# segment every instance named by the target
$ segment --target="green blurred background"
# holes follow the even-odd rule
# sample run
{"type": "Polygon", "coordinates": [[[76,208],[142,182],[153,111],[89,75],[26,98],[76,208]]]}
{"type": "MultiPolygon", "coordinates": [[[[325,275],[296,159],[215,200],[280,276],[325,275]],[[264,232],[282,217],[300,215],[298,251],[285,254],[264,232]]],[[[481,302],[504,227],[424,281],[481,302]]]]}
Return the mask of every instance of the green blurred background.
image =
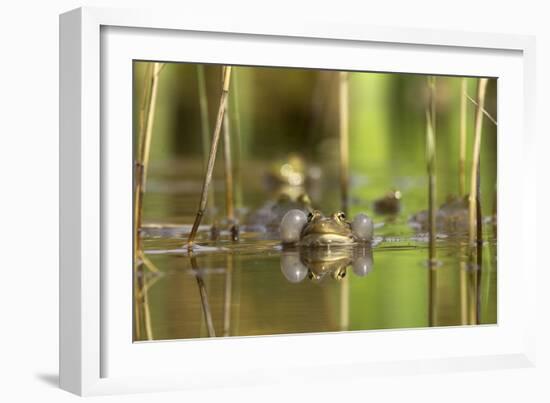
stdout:
{"type": "MultiPolygon", "coordinates": [[[[240,145],[233,145],[233,156],[240,161],[243,176],[247,176],[247,163],[261,162],[268,168],[269,163],[286,159],[290,152],[298,152],[310,163],[319,164],[328,175],[337,176],[338,152],[338,72],[330,71],[287,68],[233,67],[229,109],[238,112],[238,124],[232,112],[233,126],[239,125],[240,145]]],[[[426,172],[425,143],[425,115],[428,93],[425,75],[381,73],[351,72],[350,77],[350,169],[353,175],[370,177],[374,182],[380,176],[384,176],[385,188],[370,187],[362,196],[371,199],[390,187],[400,187],[399,177],[424,177],[426,172]]],[[[168,63],[161,73],[151,149],[151,177],[169,175],[165,168],[169,163],[203,160],[197,64],[168,63]]],[[[449,194],[458,192],[460,77],[438,76],[436,87],[437,110],[436,125],[437,155],[437,200],[442,203],[449,194]]],[[[484,212],[492,209],[495,194],[497,146],[496,125],[484,119],[481,153],[481,193],[484,212]]],[[[214,127],[221,89],[221,66],[204,64],[210,128],[214,127]]],[[[135,123],[143,91],[146,62],[134,62],[135,123]]],[[[468,101],[468,121],[467,168],[471,165],[475,105],[468,101]]],[[[496,96],[496,79],[490,79],[484,108],[497,119],[496,96]]],[[[215,177],[223,178],[222,150],[219,146],[215,177]]],[[[475,99],[477,78],[468,78],[468,94],[475,99]]],[[[253,209],[258,202],[253,191],[247,205],[253,209]]],[[[162,218],[162,212],[150,212],[151,218],[162,218]]],[[[469,169],[467,169],[467,190],[469,181],[469,169]]]]}

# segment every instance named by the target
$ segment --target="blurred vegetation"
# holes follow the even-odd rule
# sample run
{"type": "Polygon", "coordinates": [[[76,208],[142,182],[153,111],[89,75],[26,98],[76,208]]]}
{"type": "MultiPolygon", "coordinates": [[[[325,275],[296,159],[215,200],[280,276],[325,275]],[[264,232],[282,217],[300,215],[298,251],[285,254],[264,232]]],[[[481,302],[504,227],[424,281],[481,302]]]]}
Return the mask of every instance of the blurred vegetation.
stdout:
{"type": "MultiPolygon", "coordinates": [[[[329,173],[337,169],[338,153],[338,81],[336,72],[319,70],[258,67],[234,67],[229,109],[238,108],[239,112],[241,143],[241,165],[246,170],[247,160],[263,161],[267,167],[270,162],[286,159],[290,152],[299,152],[308,162],[319,164],[329,173]]],[[[350,171],[358,175],[393,177],[393,183],[386,183],[386,188],[399,187],[396,179],[404,176],[421,177],[426,173],[425,150],[425,111],[427,99],[426,75],[354,72],[350,74],[350,171]]],[[[201,127],[196,64],[168,63],[160,80],[151,157],[151,169],[176,160],[204,158],[201,146],[201,127]]],[[[460,77],[439,76],[437,80],[437,158],[437,174],[445,179],[438,181],[437,195],[438,203],[442,203],[449,194],[457,194],[458,188],[460,77]]],[[[484,122],[481,152],[483,210],[491,211],[495,194],[497,146],[496,126],[486,118],[484,122]]],[[[214,124],[219,99],[221,79],[221,66],[204,64],[208,98],[210,127],[214,124]]],[[[134,62],[134,75],[135,105],[139,105],[143,91],[145,62],[134,62]]],[[[467,173],[470,167],[475,105],[468,100],[468,134],[467,173]]],[[[496,79],[491,79],[489,84],[485,110],[497,119],[496,100],[496,79]]],[[[468,80],[468,94],[475,99],[477,78],[468,80]]],[[[384,189],[375,189],[364,196],[373,197],[384,189]]],[[[216,172],[220,172],[221,163],[217,163],[216,172]]]]}

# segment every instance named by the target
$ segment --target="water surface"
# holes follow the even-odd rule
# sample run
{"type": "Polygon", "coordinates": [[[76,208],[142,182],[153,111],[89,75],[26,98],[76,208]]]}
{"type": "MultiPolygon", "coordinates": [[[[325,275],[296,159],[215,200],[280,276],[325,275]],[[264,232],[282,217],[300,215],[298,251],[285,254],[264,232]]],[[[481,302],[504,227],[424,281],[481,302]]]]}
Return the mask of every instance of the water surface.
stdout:
{"type": "MultiPolygon", "coordinates": [[[[141,293],[136,299],[136,340],[160,340],[207,337],[282,334],[485,324],[496,323],[497,309],[496,230],[488,217],[484,229],[484,243],[479,254],[468,249],[466,235],[438,234],[436,241],[436,263],[428,265],[428,235],[411,228],[407,222],[409,217],[426,206],[426,187],[424,177],[353,178],[351,216],[361,211],[371,212],[372,200],[392,184],[403,192],[402,211],[395,217],[373,216],[377,225],[375,243],[365,254],[371,264],[362,271],[350,264],[343,279],[337,280],[328,275],[319,280],[286,272],[283,264],[285,253],[273,232],[247,231],[245,211],[243,207],[241,239],[237,242],[230,241],[228,232],[223,230],[219,241],[209,241],[209,216],[205,218],[199,234],[199,247],[191,257],[183,246],[199,199],[200,178],[179,166],[175,169],[159,168],[153,175],[145,200],[146,222],[143,237],[145,254],[160,272],[152,273],[141,266],[138,276],[141,293]]],[[[330,185],[317,190],[317,205],[327,214],[338,208],[338,195],[330,185]]],[[[260,208],[266,200],[266,192],[257,192],[252,185],[243,194],[247,212],[260,208]]],[[[223,201],[223,192],[217,191],[214,200],[223,201]]],[[[260,185],[257,179],[250,178],[249,183],[260,185]]],[[[224,216],[222,206],[217,216],[224,216]]]]}

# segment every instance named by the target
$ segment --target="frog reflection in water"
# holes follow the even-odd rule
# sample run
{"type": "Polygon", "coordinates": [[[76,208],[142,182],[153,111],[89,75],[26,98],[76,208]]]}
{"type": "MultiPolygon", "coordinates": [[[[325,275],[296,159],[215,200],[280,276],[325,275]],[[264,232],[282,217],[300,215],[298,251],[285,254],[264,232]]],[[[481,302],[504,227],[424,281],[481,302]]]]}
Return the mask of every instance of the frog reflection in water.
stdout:
{"type": "Polygon", "coordinates": [[[286,279],[292,283],[296,283],[301,282],[306,276],[315,282],[319,282],[327,276],[329,276],[336,280],[340,280],[345,277],[349,266],[351,266],[355,275],[360,276],[365,276],[372,270],[373,264],[373,259],[372,250],[369,244],[362,243],[351,246],[340,246],[329,248],[293,247],[283,249],[281,257],[281,270],[286,279]]]}
{"type": "Polygon", "coordinates": [[[282,219],[280,226],[280,235],[282,243],[286,245],[296,245],[314,247],[318,246],[341,245],[349,245],[361,242],[371,242],[373,235],[373,223],[371,218],[364,214],[358,214],[351,223],[346,220],[346,215],[342,212],[338,212],[327,217],[317,210],[311,211],[308,216],[301,210],[294,209],[287,212],[282,219]]]}

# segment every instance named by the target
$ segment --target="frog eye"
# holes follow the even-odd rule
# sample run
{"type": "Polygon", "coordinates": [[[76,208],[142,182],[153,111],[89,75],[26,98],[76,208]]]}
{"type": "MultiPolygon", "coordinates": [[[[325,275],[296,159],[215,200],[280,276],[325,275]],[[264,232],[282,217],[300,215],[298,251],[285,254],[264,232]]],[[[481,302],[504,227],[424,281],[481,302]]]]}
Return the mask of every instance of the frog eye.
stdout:
{"type": "Polygon", "coordinates": [[[346,216],[343,211],[338,211],[340,212],[336,213],[336,218],[337,216],[338,220],[345,222],[346,220],[346,216]]]}
{"type": "Polygon", "coordinates": [[[308,222],[311,221],[313,217],[313,213],[311,212],[310,211],[307,217],[307,220],[308,222]]]}
{"type": "Polygon", "coordinates": [[[300,240],[301,231],[306,224],[308,220],[305,213],[301,210],[297,209],[292,209],[285,214],[282,219],[279,230],[280,232],[281,241],[286,244],[290,243],[294,243],[300,240]]]}

